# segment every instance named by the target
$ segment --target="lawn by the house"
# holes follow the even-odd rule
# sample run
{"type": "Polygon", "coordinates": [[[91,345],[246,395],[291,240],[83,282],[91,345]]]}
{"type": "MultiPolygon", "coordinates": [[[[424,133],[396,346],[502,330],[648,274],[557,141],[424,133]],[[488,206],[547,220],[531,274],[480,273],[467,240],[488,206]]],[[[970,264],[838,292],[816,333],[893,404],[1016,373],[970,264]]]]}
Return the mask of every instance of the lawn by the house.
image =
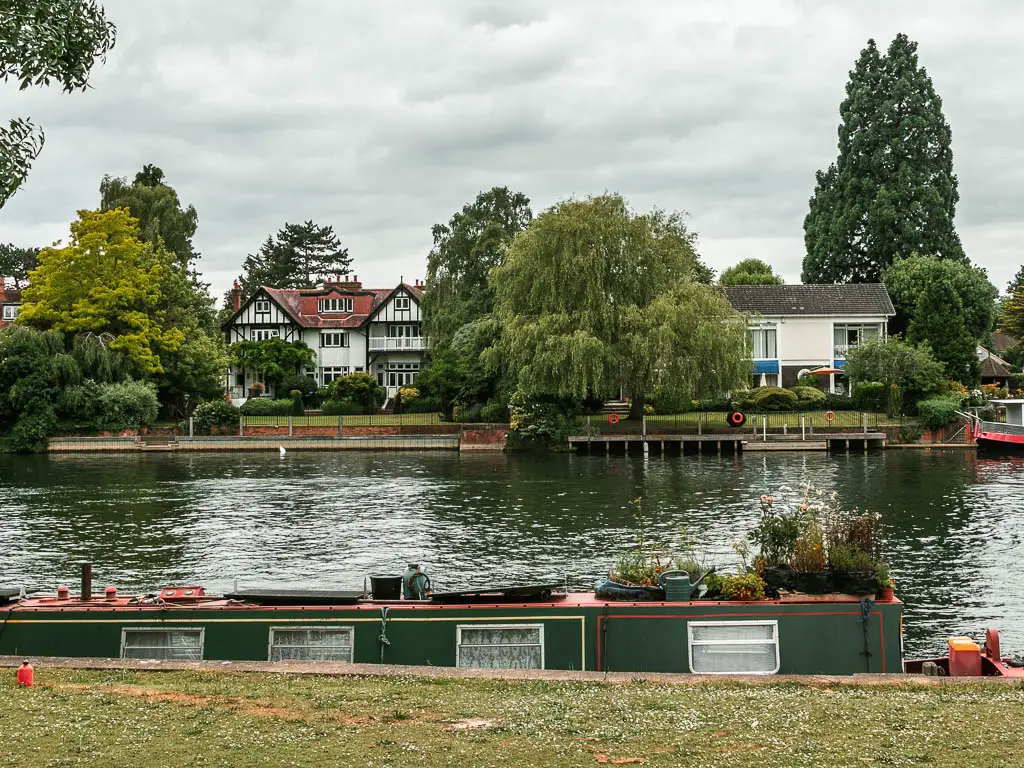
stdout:
{"type": "Polygon", "coordinates": [[[923,686],[911,683],[880,686],[721,683],[682,685],[655,683],[587,683],[376,677],[288,676],[268,673],[75,671],[38,669],[33,689],[15,689],[13,670],[4,670],[0,691],[4,728],[0,764],[28,768],[72,765],[136,768],[140,766],[305,766],[589,766],[629,762],[650,766],[814,766],[927,765],[941,767],[1022,765],[1019,734],[1024,732],[1024,687],[997,684],[923,686]]]}

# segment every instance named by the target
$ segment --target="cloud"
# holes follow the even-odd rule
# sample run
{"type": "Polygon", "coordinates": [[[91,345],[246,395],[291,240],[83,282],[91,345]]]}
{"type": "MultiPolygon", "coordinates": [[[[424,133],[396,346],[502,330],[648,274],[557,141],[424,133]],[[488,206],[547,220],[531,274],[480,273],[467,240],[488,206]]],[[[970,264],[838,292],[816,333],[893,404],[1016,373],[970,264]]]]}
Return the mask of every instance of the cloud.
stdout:
{"type": "Polygon", "coordinates": [[[1024,8],[1009,2],[930,2],[926,17],[917,3],[773,0],[596,2],[396,1],[309,2],[165,0],[106,0],[107,11],[119,28],[119,43],[85,95],[0,88],[1,114],[31,116],[47,130],[47,145],[26,186],[0,213],[0,240],[35,245],[63,237],[76,209],[96,206],[102,175],[132,176],[144,163],[155,163],[200,216],[201,268],[220,293],[239,270],[243,257],[286,222],[307,219],[334,226],[354,256],[356,272],[366,281],[384,286],[424,274],[432,224],[445,220],[484,188],[506,184],[529,195],[536,211],[567,197],[618,190],[637,208],[686,209],[708,261],[719,269],[749,255],[768,259],[790,280],[799,279],[803,222],[816,171],[835,159],[838,110],[850,67],[870,36],[884,46],[900,30],[917,41],[953,129],[955,165],[960,181],[959,231],[971,257],[1003,286],[1020,265],[1024,172],[1017,134],[1024,112],[1017,76],[1024,8]]]}

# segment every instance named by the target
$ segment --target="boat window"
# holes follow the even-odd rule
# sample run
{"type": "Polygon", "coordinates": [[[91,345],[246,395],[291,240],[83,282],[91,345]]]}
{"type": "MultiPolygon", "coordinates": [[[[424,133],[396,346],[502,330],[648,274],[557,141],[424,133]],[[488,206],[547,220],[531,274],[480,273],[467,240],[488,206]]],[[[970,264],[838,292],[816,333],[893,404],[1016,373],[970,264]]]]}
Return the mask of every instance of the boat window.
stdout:
{"type": "Polygon", "coordinates": [[[353,628],[349,626],[331,626],[327,627],[274,627],[270,628],[269,661],[291,660],[353,662],[353,628]]]}
{"type": "Polygon", "coordinates": [[[457,667],[469,668],[544,669],[543,634],[543,625],[462,625],[457,627],[457,667]]]}
{"type": "Polygon", "coordinates": [[[160,628],[126,628],[122,629],[121,657],[137,659],[202,660],[204,635],[203,628],[160,628]]]}
{"type": "Polygon", "coordinates": [[[776,621],[722,621],[718,622],[688,622],[690,670],[694,673],[713,674],[775,674],[779,668],[778,630],[776,621]]]}

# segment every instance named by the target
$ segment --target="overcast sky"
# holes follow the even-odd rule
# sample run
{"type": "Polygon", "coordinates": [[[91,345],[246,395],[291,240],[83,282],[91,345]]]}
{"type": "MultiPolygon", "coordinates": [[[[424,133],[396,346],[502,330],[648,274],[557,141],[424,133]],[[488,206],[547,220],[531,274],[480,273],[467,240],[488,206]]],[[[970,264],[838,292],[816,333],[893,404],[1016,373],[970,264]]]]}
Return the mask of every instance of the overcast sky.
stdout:
{"type": "Polygon", "coordinates": [[[184,201],[198,208],[200,268],[220,297],[248,253],[289,220],[332,224],[354,259],[354,272],[376,288],[424,276],[432,224],[445,221],[482,189],[505,184],[530,196],[535,212],[567,197],[619,191],[640,211],[655,206],[688,211],[706,262],[718,269],[752,255],[769,261],[788,281],[797,282],[804,253],[802,224],[816,171],[835,159],[838,110],[850,68],[870,36],[884,49],[898,31],[916,40],[953,130],[954,163],[961,187],[957,226],[968,254],[1002,289],[1024,260],[1024,144],[1020,139],[1024,116],[1024,4],[1013,2],[836,2],[777,0],[611,2],[503,0],[312,1],[256,0],[106,0],[106,10],[119,29],[119,42],[85,94],[66,95],[55,89],[18,92],[14,84],[0,85],[0,117],[31,117],[46,130],[47,143],[25,186],[0,212],[0,241],[39,246],[64,237],[77,208],[96,208],[103,174],[132,177],[146,162],[159,165],[184,201]]]}

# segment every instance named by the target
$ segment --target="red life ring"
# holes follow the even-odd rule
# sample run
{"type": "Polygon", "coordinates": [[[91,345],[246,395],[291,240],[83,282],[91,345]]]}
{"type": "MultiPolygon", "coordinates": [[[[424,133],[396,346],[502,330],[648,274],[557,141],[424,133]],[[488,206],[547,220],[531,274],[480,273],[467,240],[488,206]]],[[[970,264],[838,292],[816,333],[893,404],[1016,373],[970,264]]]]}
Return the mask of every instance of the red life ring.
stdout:
{"type": "Polygon", "coordinates": [[[730,414],[728,418],[728,421],[731,425],[739,427],[744,425],[745,421],[745,415],[741,412],[736,411],[730,414]]]}
{"type": "Polygon", "coordinates": [[[826,421],[830,423],[835,422],[836,414],[832,411],[827,411],[824,416],[826,421]]]}
{"type": "Polygon", "coordinates": [[[619,421],[619,416],[614,413],[608,415],[608,419],[609,423],[613,425],[617,424],[619,421]]]}

